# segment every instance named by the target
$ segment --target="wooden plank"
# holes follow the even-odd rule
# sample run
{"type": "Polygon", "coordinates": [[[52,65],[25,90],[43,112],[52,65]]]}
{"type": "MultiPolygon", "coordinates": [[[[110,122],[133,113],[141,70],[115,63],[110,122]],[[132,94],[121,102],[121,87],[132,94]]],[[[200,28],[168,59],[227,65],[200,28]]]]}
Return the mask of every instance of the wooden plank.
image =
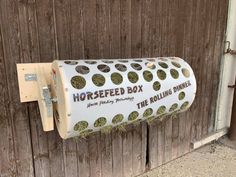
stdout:
{"type": "Polygon", "coordinates": [[[172,140],[171,155],[171,159],[174,159],[178,157],[179,149],[179,121],[180,123],[179,118],[180,120],[179,115],[175,118],[173,118],[172,123],[172,140]]]}
{"type": "MultiPolygon", "coordinates": [[[[59,146],[58,143],[62,143],[61,139],[59,139],[57,130],[49,133],[43,132],[40,117],[37,110],[37,112],[30,112],[31,123],[31,127],[32,137],[36,140],[32,142],[33,146],[35,161],[34,159],[35,171],[35,175],[40,177],[41,176],[60,176],[64,174],[63,160],[62,146],[63,145],[59,146]],[[61,148],[61,151],[57,150],[61,148]]],[[[56,52],[56,45],[54,29],[53,6],[53,1],[47,0],[42,1],[35,1],[31,2],[33,7],[32,17],[30,18],[35,19],[35,26],[32,25],[32,29],[37,28],[31,36],[33,42],[32,45],[38,47],[31,51],[32,59],[33,62],[50,62],[54,59],[58,58],[56,52]]],[[[32,105],[30,109],[38,110],[38,105],[32,105]]]]}
{"type": "MultiPolygon", "coordinates": [[[[183,32],[184,30],[183,41],[183,55],[186,61],[193,67],[194,71],[195,71],[193,64],[194,57],[193,56],[193,50],[194,48],[192,42],[194,32],[194,28],[191,26],[193,26],[195,21],[194,8],[195,6],[194,1],[184,0],[180,3],[185,5],[183,5],[184,13],[184,18],[183,16],[184,22],[184,27],[183,32]]],[[[198,107],[197,109],[198,103],[197,105],[196,99],[190,109],[193,110],[188,112],[191,114],[187,115],[186,113],[182,113],[180,117],[179,128],[179,141],[180,139],[179,146],[179,156],[180,156],[190,151],[190,143],[191,139],[195,136],[195,128],[191,125],[193,125],[194,119],[198,118],[197,113],[198,107]]]]}
{"type": "Polygon", "coordinates": [[[96,58],[98,53],[98,41],[97,32],[96,13],[96,1],[92,0],[88,0],[83,2],[83,10],[84,28],[84,32],[85,38],[84,36],[85,42],[85,49],[84,47],[85,53],[85,58],[96,58]]]}
{"type": "Polygon", "coordinates": [[[78,163],[77,161],[78,166],[77,168],[79,173],[78,173],[79,175],[77,176],[82,177],[90,177],[89,162],[89,152],[88,143],[88,139],[86,139],[80,138],[77,142],[77,157],[78,163]]]}
{"type": "Polygon", "coordinates": [[[71,35],[71,58],[75,59],[84,58],[85,58],[84,51],[84,29],[83,31],[84,25],[84,21],[83,17],[84,15],[83,4],[83,0],[70,0],[71,6],[70,4],[71,12],[71,25],[70,29],[71,35]]]}
{"type": "MultiPolygon", "coordinates": [[[[30,127],[31,131],[32,143],[32,147],[34,162],[34,172],[35,176],[40,177],[49,177],[50,175],[50,165],[48,147],[48,141],[47,133],[43,131],[38,105],[37,103],[29,103],[29,110],[31,110],[29,113],[30,127]]],[[[28,3],[28,14],[29,22],[28,20],[29,35],[30,55],[31,61],[34,62],[38,63],[40,60],[39,40],[38,37],[38,24],[36,10],[36,4],[35,0],[29,0],[28,3]]]]}
{"type": "MultiPolygon", "coordinates": [[[[35,176],[39,177],[43,176],[44,177],[49,177],[50,175],[50,163],[49,159],[48,142],[48,138],[47,133],[43,131],[42,124],[38,108],[38,104],[36,103],[29,103],[29,110],[31,110],[29,113],[32,142],[32,146],[34,161],[34,172],[35,176]]],[[[39,32],[38,25],[42,25],[42,26],[39,27],[44,27],[39,19],[39,21],[38,22],[37,13],[37,9],[35,0],[32,0],[28,1],[28,16],[29,20],[28,24],[29,28],[30,48],[30,53],[31,61],[34,62],[40,62],[40,55],[41,55],[39,47],[39,35],[38,37],[39,32]]],[[[40,20],[41,15],[40,11],[38,15],[40,20]]],[[[48,21],[43,21],[44,23],[48,21]]]]}
{"type": "Polygon", "coordinates": [[[131,56],[131,1],[129,0],[124,0],[120,1],[120,15],[121,13],[120,20],[120,33],[121,37],[120,41],[121,45],[121,52],[120,54],[121,58],[130,58],[131,56]]]}
{"type": "Polygon", "coordinates": [[[102,132],[100,141],[101,145],[101,169],[102,169],[101,171],[102,175],[100,175],[104,177],[107,176],[112,176],[112,136],[109,132],[109,134],[103,134],[102,132]]]}
{"type": "Polygon", "coordinates": [[[110,58],[110,42],[109,38],[110,28],[109,20],[110,16],[110,1],[108,0],[98,0],[97,3],[97,26],[98,44],[98,58],[110,58]]]}
{"type": "MultiPolygon", "coordinates": [[[[211,112],[210,105],[215,102],[216,102],[216,95],[214,99],[215,100],[211,100],[211,92],[218,86],[214,86],[213,83],[208,81],[213,81],[213,77],[212,75],[214,71],[213,64],[214,66],[215,61],[210,58],[213,58],[214,56],[215,38],[216,26],[218,9],[218,5],[219,1],[215,1],[215,3],[209,5],[211,6],[212,8],[209,21],[209,28],[206,30],[207,34],[207,49],[205,52],[206,64],[204,69],[205,69],[207,74],[205,75],[206,77],[204,92],[205,90],[209,90],[209,92],[206,92],[204,103],[204,112],[206,113],[204,117],[204,121],[202,127],[202,135],[205,136],[208,132],[209,126],[212,125],[213,125],[214,121],[211,125],[210,119],[211,121],[210,114],[211,116],[211,112]]],[[[217,63],[219,64],[219,59],[217,63]]]]}
{"type": "Polygon", "coordinates": [[[48,145],[48,133],[43,131],[42,123],[41,120],[39,110],[37,103],[29,103],[29,109],[31,110],[29,113],[31,129],[32,140],[32,146],[34,162],[34,166],[35,176],[40,177],[50,177],[50,163],[48,145]]]}
{"type": "Polygon", "coordinates": [[[110,53],[112,58],[119,58],[120,56],[121,51],[120,40],[120,1],[115,0],[111,0],[110,3],[110,53]]]}
{"type": "Polygon", "coordinates": [[[142,124],[138,124],[133,126],[133,132],[132,149],[132,162],[133,174],[134,176],[139,174],[142,173],[142,132],[142,124]]]}
{"type": "MultiPolygon", "coordinates": [[[[2,37],[4,46],[5,64],[6,69],[5,70],[7,77],[7,83],[9,98],[9,104],[7,105],[9,108],[9,118],[12,124],[12,133],[13,137],[14,147],[16,166],[16,171],[15,175],[20,176],[33,176],[32,150],[31,149],[31,138],[28,119],[28,111],[26,105],[19,104],[19,93],[14,90],[18,87],[17,80],[15,63],[29,59],[22,49],[27,49],[24,48],[25,44],[24,42],[28,39],[26,35],[19,36],[21,31],[20,27],[25,21],[19,24],[19,11],[23,10],[22,8],[18,9],[18,2],[12,1],[1,1],[0,3],[2,37]]],[[[21,16],[23,18],[25,18],[25,10],[21,16]]]]}
{"type": "Polygon", "coordinates": [[[217,19],[216,24],[215,41],[214,54],[213,58],[217,59],[216,60],[213,65],[213,71],[212,76],[213,76],[212,80],[213,90],[211,93],[211,98],[210,102],[211,104],[209,109],[211,110],[209,116],[208,133],[210,133],[214,131],[217,125],[215,125],[216,109],[216,105],[217,101],[216,99],[218,95],[219,87],[218,89],[219,84],[220,74],[221,61],[223,53],[224,44],[225,43],[221,42],[225,40],[225,36],[227,21],[228,7],[229,0],[225,0],[223,1],[218,1],[217,19]],[[222,26],[224,27],[226,28],[222,28],[222,26]]]}
{"type": "Polygon", "coordinates": [[[0,120],[0,126],[2,133],[1,131],[0,137],[1,141],[0,142],[0,174],[4,176],[12,176],[16,175],[16,165],[13,140],[12,127],[12,121],[11,123],[9,108],[7,107],[8,97],[8,87],[6,87],[7,83],[7,79],[5,67],[3,44],[1,28],[2,28],[1,23],[0,25],[0,74],[1,72],[0,79],[0,113],[1,111],[0,120]]]}
{"type": "Polygon", "coordinates": [[[141,124],[142,132],[141,150],[141,166],[139,174],[140,172],[140,174],[145,172],[146,171],[148,162],[147,159],[148,154],[147,153],[147,137],[148,135],[147,124],[146,122],[142,122],[141,124]]]}
{"type": "MultiPolygon", "coordinates": [[[[159,125],[158,123],[157,132],[157,142],[158,146],[157,153],[157,166],[159,166],[163,164],[164,162],[165,146],[165,121],[162,121],[162,123],[161,121],[159,125]]],[[[153,166],[152,168],[154,168],[153,166]]]]}
{"type": "Polygon", "coordinates": [[[56,52],[56,40],[54,36],[55,36],[54,22],[53,1],[49,0],[44,0],[42,1],[36,1],[36,7],[37,21],[38,33],[38,37],[40,52],[40,61],[43,62],[48,62],[54,59],[58,58],[58,54],[56,52]]]}
{"type": "Polygon", "coordinates": [[[78,176],[79,171],[78,173],[77,155],[77,145],[75,139],[71,138],[67,140],[64,140],[63,144],[64,156],[65,175],[66,176],[70,177],[71,176],[78,176]]]}
{"type": "Polygon", "coordinates": [[[158,129],[160,126],[159,122],[156,120],[154,121],[149,125],[148,126],[148,136],[149,134],[148,139],[149,137],[148,144],[149,142],[148,147],[148,161],[149,159],[148,164],[149,162],[148,167],[150,169],[154,168],[158,166],[157,162],[158,160],[158,148],[159,150],[158,143],[158,133],[157,135],[158,129]]]}
{"type": "Polygon", "coordinates": [[[88,144],[89,158],[90,176],[99,177],[101,177],[102,172],[100,171],[102,170],[101,167],[101,151],[100,140],[101,142],[100,135],[102,133],[98,132],[96,132],[92,134],[88,137],[88,144]]]}
{"type": "Polygon", "coordinates": [[[131,37],[131,57],[135,58],[140,57],[141,57],[141,23],[141,9],[142,5],[141,1],[137,0],[132,0],[131,3],[131,37]]]}
{"type": "Polygon", "coordinates": [[[154,24],[155,14],[155,2],[157,1],[151,0],[145,0],[143,1],[142,2],[142,11],[141,20],[142,26],[141,24],[142,38],[142,57],[150,57],[152,53],[151,54],[152,46],[153,42],[156,42],[152,40],[152,36],[154,32],[155,28],[155,22],[154,24]]]}
{"type": "Polygon", "coordinates": [[[50,175],[53,177],[63,177],[65,176],[65,172],[64,155],[65,157],[64,152],[65,152],[64,149],[63,141],[60,137],[58,132],[56,131],[50,131],[52,132],[48,132],[48,146],[50,165],[50,175]]]}
{"type": "Polygon", "coordinates": [[[122,146],[123,150],[122,155],[123,159],[122,157],[123,171],[123,175],[124,177],[128,177],[132,176],[133,172],[132,163],[133,163],[132,158],[132,136],[133,132],[132,131],[133,126],[130,124],[126,126],[126,133],[125,131],[122,135],[122,146]]]}
{"type": "Polygon", "coordinates": [[[65,60],[66,59],[71,59],[71,38],[70,31],[72,27],[70,21],[71,23],[71,12],[70,10],[71,6],[70,1],[54,1],[54,23],[56,32],[56,36],[58,51],[59,59],[65,60]]]}
{"type": "Polygon", "coordinates": [[[171,160],[172,144],[172,118],[168,116],[164,121],[165,125],[165,135],[164,139],[165,138],[164,159],[164,163],[165,163],[171,160]]]}
{"type": "Polygon", "coordinates": [[[152,47],[153,45],[152,52],[152,56],[158,57],[156,56],[161,56],[161,44],[160,46],[161,40],[161,34],[160,36],[161,32],[161,21],[162,17],[161,16],[162,10],[161,5],[162,7],[162,2],[161,0],[159,1],[155,1],[155,3],[153,7],[154,9],[155,15],[153,19],[153,22],[155,26],[154,27],[154,31],[152,37],[153,44],[152,47]]]}
{"type": "Polygon", "coordinates": [[[112,167],[113,165],[112,172],[112,176],[115,177],[121,177],[122,175],[123,170],[122,167],[123,167],[122,160],[123,149],[122,144],[122,137],[121,133],[117,130],[113,129],[112,132],[112,167]]]}
{"type": "Polygon", "coordinates": [[[205,137],[198,141],[194,142],[192,142],[192,148],[195,149],[196,149],[205,145],[215,140],[217,140],[228,133],[228,128],[224,128],[222,129],[212,133],[210,133],[205,137]]]}
{"type": "Polygon", "coordinates": [[[168,56],[168,36],[169,30],[168,32],[169,19],[169,15],[168,10],[169,2],[165,0],[162,0],[161,7],[160,6],[161,10],[161,16],[160,23],[161,33],[160,31],[161,39],[161,46],[160,55],[163,56],[168,56]]]}

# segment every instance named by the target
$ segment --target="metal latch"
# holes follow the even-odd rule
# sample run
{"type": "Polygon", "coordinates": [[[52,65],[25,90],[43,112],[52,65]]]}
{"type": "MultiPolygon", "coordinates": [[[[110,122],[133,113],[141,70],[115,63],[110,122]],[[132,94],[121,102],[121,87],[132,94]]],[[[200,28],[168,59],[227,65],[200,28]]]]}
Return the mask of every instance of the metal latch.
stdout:
{"type": "Polygon", "coordinates": [[[48,117],[52,116],[52,102],[50,94],[50,91],[48,87],[43,87],[42,90],[43,99],[44,99],[46,107],[47,107],[47,113],[48,117]]]}
{"type": "Polygon", "coordinates": [[[25,81],[37,81],[37,75],[35,74],[25,74],[24,78],[25,76],[25,81]]]}
{"type": "Polygon", "coordinates": [[[224,51],[224,54],[227,54],[236,55],[236,50],[232,50],[230,47],[230,41],[227,41],[225,42],[226,46],[226,51],[224,51]]]}

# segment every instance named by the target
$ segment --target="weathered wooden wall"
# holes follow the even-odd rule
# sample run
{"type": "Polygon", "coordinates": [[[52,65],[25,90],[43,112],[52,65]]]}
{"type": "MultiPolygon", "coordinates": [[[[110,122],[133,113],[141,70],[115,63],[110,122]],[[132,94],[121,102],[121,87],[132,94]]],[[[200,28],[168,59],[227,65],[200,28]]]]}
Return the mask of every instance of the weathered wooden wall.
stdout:
{"type": "Polygon", "coordinates": [[[153,168],[165,163],[190,151],[190,141],[200,139],[214,129],[214,117],[219,77],[220,62],[226,25],[228,0],[0,0],[0,176],[39,177],[106,176],[134,176],[143,172],[148,168],[153,168]],[[28,62],[49,62],[56,59],[105,58],[147,57],[148,56],[178,56],[186,59],[192,66],[197,78],[198,90],[194,104],[189,111],[180,115],[175,119],[168,118],[162,122],[157,121],[150,126],[145,123],[135,127],[129,125],[127,133],[120,134],[114,130],[111,134],[106,135],[98,133],[86,139],[75,140],[71,139],[62,141],[56,131],[47,133],[43,132],[38,108],[35,103],[21,104],[19,99],[16,67],[15,63],[28,62]]]}

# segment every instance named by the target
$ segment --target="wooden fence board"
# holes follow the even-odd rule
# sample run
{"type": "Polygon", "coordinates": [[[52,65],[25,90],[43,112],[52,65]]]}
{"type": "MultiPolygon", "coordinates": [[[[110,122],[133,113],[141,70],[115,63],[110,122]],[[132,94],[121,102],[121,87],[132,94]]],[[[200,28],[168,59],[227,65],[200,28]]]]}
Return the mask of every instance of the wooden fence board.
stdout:
{"type": "Polygon", "coordinates": [[[111,0],[84,1],[80,0],[56,1],[44,0],[40,1],[32,0],[1,0],[0,5],[0,66],[1,78],[0,85],[1,95],[0,102],[1,117],[4,123],[0,125],[3,131],[0,137],[5,143],[0,143],[0,148],[4,153],[0,152],[0,173],[5,175],[46,177],[53,176],[132,176],[142,173],[146,170],[146,166],[153,168],[180,156],[190,151],[190,142],[195,139],[200,139],[205,135],[213,131],[214,125],[214,116],[219,76],[219,69],[226,24],[228,0],[209,1],[205,0],[167,0],[111,0]],[[86,139],[72,140],[62,140],[56,130],[48,133],[43,132],[37,104],[33,103],[27,104],[19,104],[19,96],[17,90],[17,82],[15,62],[50,62],[54,59],[107,58],[150,57],[172,55],[185,58],[193,68],[197,78],[198,88],[196,99],[189,111],[181,114],[175,119],[168,119],[161,121],[156,121],[148,127],[145,122],[135,127],[131,125],[127,127],[127,132],[121,134],[114,130],[108,135],[96,133],[86,139]]]}
{"type": "Polygon", "coordinates": [[[108,0],[98,0],[97,3],[97,9],[96,7],[97,13],[97,26],[98,44],[98,58],[110,58],[110,41],[109,37],[110,31],[110,26],[109,22],[110,14],[110,1],[108,0]]]}
{"type": "Polygon", "coordinates": [[[122,146],[123,150],[122,155],[123,172],[123,176],[126,177],[132,176],[133,172],[132,163],[133,165],[132,152],[132,140],[133,134],[132,130],[133,126],[132,125],[128,125],[126,128],[126,132],[124,134],[123,132],[122,141],[122,146]]]}
{"type": "Polygon", "coordinates": [[[123,152],[122,154],[123,149],[122,146],[122,137],[121,133],[117,130],[113,130],[112,133],[112,162],[113,166],[112,171],[112,176],[114,177],[118,177],[122,176],[122,170],[123,172],[122,165],[123,167],[122,162],[122,156],[123,152]]]}
{"type": "Polygon", "coordinates": [[[22,18],[19,17],[19,10],[22,10],[18,2],[9,0],[11,1],[1,1],[0,4],[1,19],[8,19],[6,20],[1,20],[1,27],[2,39],[4,46],[5,68],[5,72],[7,80],[7,85],[4,86],[8,88],[9,101],[8,103],[9,113],[9,118],[11,122],[12,135],[14,148],[12,149],[15,155],[16,169],[15,175],[20,176],[29,176],[29,177],[34,175],[33,169],[32,156],[31,141],[29,123],[28,113],[27,108],[25,104],[19,104],[19,92],[14,91],[18,86],[16,71],[16,67],[15,63],[24,61],[24,59],[28,60],[27,59],[23,50],[25,45],[24,44],[25,40],[25,35],[20,35],[21,31],[20,26],[26,21],[19,22],[19,18],[20,19],[24,18],[25,10],[21,15],[22,18]]]}
{"type": "Polygon", "coordinates": [[[120,1],[121,6],[120,9],[121,13],[120,22],[120,30],[121,50],[120,57],[123,58],[130,58],[131,56],[131,1],[129,0],[124,0],[120,1]]]}
{"type": "Polygon", "coordinates": [[[0,174],[3,176],[12,176],[16,174],[16,164],[15,157],[13,140],[12,127],[12,123],[10,118],[9,109],[7,106],[9,105],[8,90],[7,86],[6,88],[7,83],[7,79],[5,68],[5,62],[3,45],[2,34],[1,27],[2,29],[1,23],[0,26],[0,76],[0,113],[1,111],[0,118],[0,128],[2,132],[1,131],[0,137],[1,141],[0,142],[0,160],[1,158],[0,165],[0,174]]]}
{"type": "Polygon", "coordinates": [[[54,9],[54,23],[56,32],[56,36],[57,46],[59,57],[58,59],[63,59],[63,60],[67,59],[71,59],[71,53],[72,49],[71,44],[71,20],[71,13],[70,8],[71,10],[71,5],[70,1],[59,1],[55,0],[54,3],[53,7],[54,9]]]}
{"type": "Polygon", "coordinates": [[[101,157],[102,155],[101,160],[101,166],[102,172],[101,170],[102,175],[100,175],[104,177],[107,176],[112,176],[112,135],[110,134],[101,134],[101,157]]]}
{"type": "Polygon", "coordinates": [[[79,172],[79,175],[77,176],[86,177],[90,177],[89,162],[89,154],[88,143],[88,139],[84,139],[80,138],[77,142],[77,148],[78,152],[77,154],[78,166],[77,168],[79,172]]]}
{"type": "Polygon", "coordinates": [[[101,171],[101,166],[102,168],[101,161],[101,156],[100,135],[102,133],[98,132],[97,132],[90,136],[89,135],[88,142],[89,156],[90,172],[90,176],[99,177],[101,177],[102,172],[101,171]]]}
{"type": "Polygon", "coordinates": [[[83,0],[70,0],[71,4],[70,6],[71,10],[71,26],[70,30],[71,36],[71,57],[74,59],[81,58],[85,58],[84,49],[84,42],[85,36],[83,28],[84,28],[84,21],[83,17],[84,15],[83,4],[83,0]]]}
{"type": "Polygon", "coordinates": [[[35,177],[50,177],[50,163],[48,145],[48,136],[47,132],[44,132],[43,129],[42,125],[39,111],[37,103],[30,103],[29,108],[31,110],[29,113],[31,129],[32,145],[33,155],[34,161],[34,165],[35,177]]]}

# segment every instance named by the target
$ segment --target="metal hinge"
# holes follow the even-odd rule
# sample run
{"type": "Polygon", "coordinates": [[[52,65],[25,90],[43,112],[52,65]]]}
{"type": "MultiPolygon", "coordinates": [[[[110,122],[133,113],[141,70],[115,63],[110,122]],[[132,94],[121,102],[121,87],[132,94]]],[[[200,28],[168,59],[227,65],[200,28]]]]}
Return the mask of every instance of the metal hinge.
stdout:
{"type": "Polygon", "coordinates": [[[225,49],[224,54],[227,54],[236,55],[236,50],[232,50],[230,47],[230,41],[226,41],[225,44],[226,48],[225,46],[226,51],[225,49]]]}

